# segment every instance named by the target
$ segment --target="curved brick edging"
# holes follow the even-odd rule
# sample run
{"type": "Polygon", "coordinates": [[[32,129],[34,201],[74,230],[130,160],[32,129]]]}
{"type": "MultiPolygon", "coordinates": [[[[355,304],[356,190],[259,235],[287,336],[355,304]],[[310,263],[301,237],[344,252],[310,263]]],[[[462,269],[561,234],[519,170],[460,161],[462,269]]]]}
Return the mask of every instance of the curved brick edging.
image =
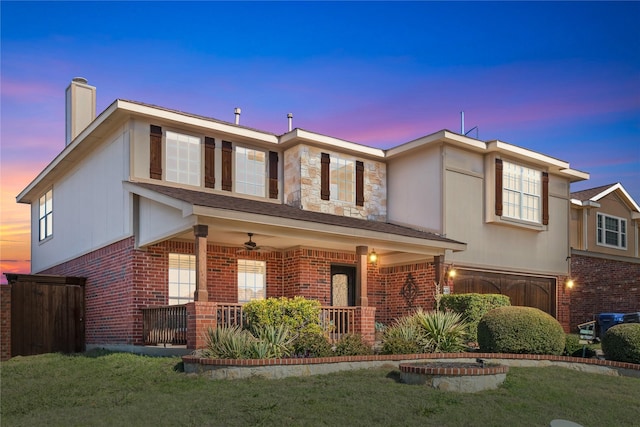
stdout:
{"type": "Polygon", "coordinates": [[[476,358],[481,358],[490,363],[520,367],[559,366],[576,370],[604,374],[640,377],[640,364],[560,356],[494,353],[429,353],[425,354],[350,356],[315,358],[255,359],[207,359],[191,355],[182,357],[184,364],[185,372],[204,375],[216,379],[231,379],[255,376],[270,378],[282,378],[290,376],[307,376],[348,370],[363,369],[392,365],[398,367],[400,363],[408,363],[422,361],[445,362],[453,360],[475,362],[476,358]]]}
{"type": "Polygon", "coordinates": [[[510,368],[505,365],[494,365],[482,367],[477,366],[471,367],[472,364],[463,364],[459,367],[446,366],[442,367],[437,364],[447,365],[443,362],[434,362],[429,365],[422,363],[400,363],[399,368],[401,372],[414,374],[429,375],[465,376],[478,376],[502,374],[506,374],[510,368]]]}

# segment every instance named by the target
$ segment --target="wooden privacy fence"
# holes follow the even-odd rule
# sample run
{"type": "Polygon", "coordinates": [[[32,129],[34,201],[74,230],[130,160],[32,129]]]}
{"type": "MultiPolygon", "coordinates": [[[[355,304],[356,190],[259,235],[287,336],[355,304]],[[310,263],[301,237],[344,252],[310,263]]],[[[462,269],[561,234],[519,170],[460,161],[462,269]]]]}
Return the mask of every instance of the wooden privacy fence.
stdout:
{"type": "MultiPolygon", "coordinates": [[[[143,315],[143,333],[145,345],[187,345],[187,310],[185,305],[151,307],[142,309],[143,315]]],[[[330,340],[336,342],[342,335],[355,332],[355,307],[321,307],[320,323],[330,340]]],[[[244,326],[244,317],[241,303],[218,303],[215,308],[216,322],[217,327],[244,326]]]]}
{"type": "Polygon", "coordinates": [[[86,278],[40,275],[6,274],[11,290],[11,356],[28,355],[56,352],[71,353],[84,351],[84,287],[86,278]]]}

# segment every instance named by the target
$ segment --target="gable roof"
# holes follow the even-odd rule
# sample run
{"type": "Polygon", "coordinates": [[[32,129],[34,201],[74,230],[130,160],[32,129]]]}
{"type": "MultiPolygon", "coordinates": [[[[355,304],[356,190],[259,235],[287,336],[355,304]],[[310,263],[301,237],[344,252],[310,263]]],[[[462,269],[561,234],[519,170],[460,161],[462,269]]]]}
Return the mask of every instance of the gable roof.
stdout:
{"type": "Polygon", "coordinates": [[[587,201],[597,202],[609,194],[617,191],[630,208],[636,212],[640,212],[640,208],[634,200],[624,188],[621,183],[614,183],[570,193],[570,199],[579,201],[582,204],[587,201]]]}
{"type": "Polygon", "coordinates": [[[455,250],[462,250],[467,244],[444,237],[437,234],[385,222],[355,218],[305,210],[295,207],[283,204],[249,199],[187,189],[147,183],[136,183],[128,182],[129,185],[146,189],[177,200],[196,206],[253,214],[264,215],[271,217],[301,221],[373,232],[419,239],[434,243],[438,242],[438,246],[445,247],[455,250]]]}

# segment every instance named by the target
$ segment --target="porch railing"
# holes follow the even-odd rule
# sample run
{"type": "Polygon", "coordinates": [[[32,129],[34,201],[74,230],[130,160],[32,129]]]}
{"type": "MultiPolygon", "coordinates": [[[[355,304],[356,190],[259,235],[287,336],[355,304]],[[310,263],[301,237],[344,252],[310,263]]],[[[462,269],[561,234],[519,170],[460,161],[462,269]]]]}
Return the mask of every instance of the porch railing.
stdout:
{"type": "Polygon", "coordinates": [[[174,305],[168,306],[146,308],[142,309],[143,315],[143,333],[145,345],[161,345],[159,344],[183,345],[187,345],[187,311],[185,305],[174,305]]]}
{"type": "MultiPolygon", "coordinates": [[[[143,308],[143,332],[145,345],[158,345],[162,344],[181,345],[187,345],[187,314],[186,305],[173,305],[147,308],[143,308]]],[[[332,307],[326,306],[321,308],[320,319],[321,326],[333,343],[346,334],[355,333],[355,307],[332,307]]],[[[216,303],[216,322],[218,327],[244,326],[243,305],[238,303],[216,303]]]]}
{"type": "Polygon", "coordinates": [[[321,308],[320,320],[323,330],[326,331],[331,341],[338,341],[343,335],[355,333],[355,307],[337,307],[327,306],[321,308]]]}

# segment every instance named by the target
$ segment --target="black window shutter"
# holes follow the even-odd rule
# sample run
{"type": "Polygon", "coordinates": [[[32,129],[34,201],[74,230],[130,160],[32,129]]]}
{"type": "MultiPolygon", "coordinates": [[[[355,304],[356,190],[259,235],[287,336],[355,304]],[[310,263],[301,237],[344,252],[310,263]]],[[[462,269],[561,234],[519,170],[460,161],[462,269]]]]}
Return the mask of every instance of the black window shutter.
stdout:
{"type": "Polygon", "coordinates": [[[364,206],[364,165],[362,161],[356,161],[356,187],[355,185],[356,191],[356,206],[364,206]]]}
{"type": "Polygon", "coordinates": [[[227,141],[222,141],[222,190],[228,191],[232,191],[232,143],[227,141]]]}
{"type": "Polygon", "coordinates": [[[548,225],[549,221],[549,176],[547,172],[543,172],[542,175],[542,225],[548,225]]]}
{"type": "Polygon", "coordinates": [[[162,179],[162,127],[154,125],[150,125],[150,179],[162,179]]]}
{"type": "Polygon", "coordinates": [[[496,159],[495,162],[495,215],[499,216],[503,216],[503,163],[501,159],[496,159]]]}
{"type": "Polygon", "coordinates": [[[210,188],[215,188],[215,139],[210,137],[205,137],[205,187],[210,188]]]}
{"type": "Polygon", "coordinates": [[[329,172],[330,156],[328,153],[321,153],[321,200],[330,200],[330,176],[329,172]]]}
{"type": "Polygon", "coordinates": [[[273,199],[278,198],[278,152],[269,151],[269,197],[273,199]]]}

